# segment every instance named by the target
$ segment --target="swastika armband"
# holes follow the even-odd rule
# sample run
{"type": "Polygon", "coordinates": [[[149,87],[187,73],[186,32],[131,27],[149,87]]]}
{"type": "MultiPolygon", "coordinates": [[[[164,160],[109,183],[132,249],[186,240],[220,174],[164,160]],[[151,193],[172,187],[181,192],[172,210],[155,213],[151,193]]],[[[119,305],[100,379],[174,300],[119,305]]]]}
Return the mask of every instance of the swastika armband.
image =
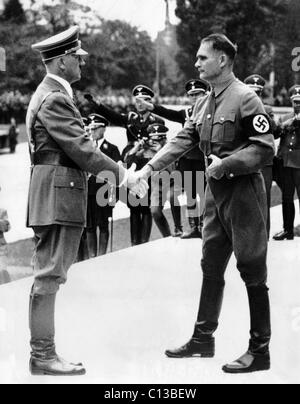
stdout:
{"type": "Polygon", "coordinates": [[[247,117],[243,119],[242,124],[246,133],[247,137],[268,134],[272,132],[272,129],[269,117],[267,115],[263,114],[258,114],[256,115],[252,115],[247,117]]]}

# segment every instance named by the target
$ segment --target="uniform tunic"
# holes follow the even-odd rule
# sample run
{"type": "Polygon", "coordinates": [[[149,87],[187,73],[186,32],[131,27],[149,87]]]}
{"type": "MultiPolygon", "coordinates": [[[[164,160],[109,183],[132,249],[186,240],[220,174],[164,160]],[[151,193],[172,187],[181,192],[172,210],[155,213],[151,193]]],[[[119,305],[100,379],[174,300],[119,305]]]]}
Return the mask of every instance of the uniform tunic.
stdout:
{"type": "Polygon", "coordinates": [[[206,115],[209,96],[200,99],[196,105],[192,122],[187,123],[185,127],[150,163],[154,171],[159,171],[197,144],[205,154],[209,152],[222,159],[222,170],[223,176],[220,181],[209,177],[206,194],[203,242],[203,253],[202,266],[205,278],[224,284],[224,275],[229,259],[234,251],[238,264],[238,268],[247,286],[265,284],[267,279],[267,268],[266,264],[267,250],[267,204],[265,188],[261,170],[274,156],[275,148],[271,127],[266,117],[266,113],[262,103],[256,94],[232,75],[228,80],[215,88],[216,106],[214,117],[206,115]],[[208,119],[213,119],[212,131],[211,135],[202,131],[203,126],[208,119]]]}
{"type": "Polygon", "coordinates": [[[85,132],[82,117],[64,85],[52,77],[46,77],[33,96],[28,109],[26,122],[32,161],[31,177],[29,190],[27,224],[35,231],[36,249],[34,258],[35,284],[35,294],[51,294],[56,293],[60,284],[66,282],[68,269],[75,262],[77,255],[80,241],[86,222],[88,188],[87,173],[97,175],[103,172],[111,171],[115,176],[117,186],[121,184],[125,176],[125,170],[98,150],[85,132]]]}

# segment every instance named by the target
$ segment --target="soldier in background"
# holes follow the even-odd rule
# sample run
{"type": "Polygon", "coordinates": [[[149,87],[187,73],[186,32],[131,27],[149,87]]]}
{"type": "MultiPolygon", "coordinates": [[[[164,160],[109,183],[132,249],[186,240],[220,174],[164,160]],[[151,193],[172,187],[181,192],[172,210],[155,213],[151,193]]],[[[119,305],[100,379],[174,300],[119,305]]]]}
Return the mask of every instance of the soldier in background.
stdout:
{"type": "MultiPolygon", "coordinates": [[[[204,156],[198,145],[193,150],[189,152],[178,161],[176,168],[184,175],[185,171],[191,173],[192,177],[192,184],[184,184],[184,190],[187,196],[187,211],[190,228],[186,233],[182,234],[181,238],[186,239],[201,238],[202,236],[203,219],[197,199],[199,187],[197,185],[197,172],[205,172],[205,165],[204,156]]],[[[186,83],[185,89],[192,106],[181,110],[176,110],[164,107],[161,105],[144,102],[145,108],[157,115],[174,122],[178,122],[184,126],[186,122],[190,120],[193,114],[195,106],[198,100],[206,95],[210,88],[209,84],[205,81],[200,79],[192,79],[186,83]]]]}
{"type": "MultiPolygon", "coordinates": [[[[268,235],[270,238],[270,232],[271,222],[270,218],[271,200],[271,195],[273,180],[273,158],[272,161],[270,160],[267,165],[263,168],[262,172],[264,179],[266,187],[268,206],[268,221],[267,225],[268,235]]],[[[264,88],[266,84],[266,80],[260,75],[254,74],[245,79],[245,84],[247,84],[250,88],[254,90],[258,96],[262,99],[263,93],[264,88]]],[[[271,106],[264,104],[265,109],[270,119],[270,122],[272,126],[272,131],[275,135],[277,126],[275,120],[274,112],[271,106]]]]}
{"type": "MultiPolygon", "coordinates": [[[[143,153],[137,153],[145,140],[148,141],[149,137],[148,129],[151,125],[156,124],[164,125],[164,121],[160,118],[149,112],[149,110],[144,106],[144,102],[152,102],[154,95],[153,90],[144,85],[138,85],[133,90],[132,94],[134,98],[137,112],[131,111],[127,114],[121,114],[101,103],[100,105],[96,104],[90,95],[85,95],[95,112],[105,117],[111,124],[116,126],[125,127],[127,131],[128,144],[123,152],[123,161],[128,162],[128,155],[135,156],[135,158],[130,160],[136,164],[139,170],[147,163],[147,159],[143,158],[143,153]]],[[[150,190],[148,197],[149,204],[146,203],[146,199],[138,206],[132,206],[129,201],[128,206],[130,210],[131,234],[131,242],[133,246],[149,242],[152,228],[152,218],[150,206],[150,190]]],[[[175,234],[181,234],[181,208],[174,198],[170,198],[171,206],[175,227],[175,234]]]]}
{"type": "Polygon", "coordinates": [[[9,141],[10,151],[13,155],[15,153],[16,147],[18,143],[17,139],[19,134],[19,129],[17,125],[16,120],[15,118],[11,118],[11,122],[9,130],[9,141]]]}
{"type": "Polygon", "coordinates": [[[296,190],[300,201],[300,85],[295,85],[290,90],[290,98],[293,105],[294,111],[280,119],[279,124],[279,128],[280,146],[278,152],[278,158],[280,162],[279,166],[281,167],[282,193],[283,200],[282,202],[284,229],[273,237],[275,241],[294,240],[295,205],[294,200],[295,190],[296,190]]]}
{"type": "MultiPolygon", "coordinates": [[[[100,183],[94,175],[89,178],[88,189],[87,229],[86,233],[89,255],[89,259],[101,255],[105,255],[107,252],[108,243],[110,234],[109,229],[109,219],[113,217],[113,210],[116,199],[115,194],[115,189],[111,186],[110,193],[105,195],[106,206],[100,206],[97,200],[98,191],[106,184],[104,181],[100,183]],[[99,228],[99,239],[97,234],[99,228]]],[[[118,147],[110,143],[104,138],[106,129],[109,123],[105,118],[97,114],[91,114],[89,117],[90,122],[88,127],[93,141],[98,149],[104,154],[116,162],[121,161],[121,156],[118,147]]]]}
{"type": "MultiPolygon", "coordinates": [[[[167,134],[169,130],[166,126],[159,124],[154,124],[148,127],[149,140],[144,140],[138,143],[134,148],[130,149],[124,156],[125,162],[130,165],[139,161],[148,162],[164,147],[167,142],[167,134]]],[[[162,182],[159,176],[155,177],[151,183],[150,199],[151,213],[158,228],[164,238],[172,236],[169,224],[163,212],[165,204],[170,199],[170,195],[173,191],[174,187],[174,182],[168,182],[168,184],[162,182]]],[[[171,172],[175,170],[175,164],[168,168],[167,172],[171,172]]]]}

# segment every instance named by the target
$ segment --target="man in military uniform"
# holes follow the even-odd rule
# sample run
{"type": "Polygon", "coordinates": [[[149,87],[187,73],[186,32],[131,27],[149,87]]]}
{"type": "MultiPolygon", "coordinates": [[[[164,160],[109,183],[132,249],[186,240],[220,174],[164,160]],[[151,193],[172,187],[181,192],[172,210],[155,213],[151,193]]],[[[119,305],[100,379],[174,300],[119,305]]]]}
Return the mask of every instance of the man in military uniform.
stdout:
{"type": "MultiPolygon", "coordinates": [[[[201,172],[205,173],[205,167],[204,156],[199,147],[197,145],[195,148],[179,160],[177,168],[184,176],[185,171],[191,173],[192,177],[191,183],[185,183],[184,187],[187,197],[188,220],[191,229],[181,236],[182,239],[202,238],[203,217],[201,215],[197,201],[197,197],[199,189],[197,185],[197,173],[201,172]]],[[[191,107],[180,110],[175,110],[164,107],[160,105],[144,102],[145,107],[153,113],[171,121],[181,123],[183,126],[192,117],[196,103],[198,99],[205,96],[209,90],[209,85],[206,81],[199,79],[194,79],[187,82],[185,87],[186,93],[191,102],[191,107]]]]}
{"type": "MultiPolygon", "coordinates": [[[[105,255],[107,252],[108,243],[110,234],[109,227],[109,219],[113,217],[113,208],[116,200],[114,190],[112,186],[108,195],[108,191],[104,196],[105,200],[102,201],[100,206],[97,196],[99,192],[104,186],[105,182],[101,182],[94,176],[89,177],[88,190],[88,195],[87,232],[87,241],[90,259],[99,255],[105,255]],[[99,241],[97,233],[98,227],[100,231],[99,238],[99,241]]],[[[89,125],[88,127],[93,141],[98,149],[104,154],[116,162],[121,161],[121,156],[118,147],[110,143],[104,138],[106,129],[109,123],[105,118],[97,114],[91,114],[89,117],[89,125]]]]}
{"type": "Polygon", "coordinates": [[[87,172],[97,176],[104,172],[111,171],[115,176],[117,186],[126,185],[142,196],[148,188],[146,181],[136,186],[136,175],[131,171],[126,170],[104,155],[95,147],[85,131],[81,115],[73,101],[73,91],[70,85],[81,79],[81,69],[85,64],[83,57],[88,54],[82,49],[79,39],[79,27],[75,26],[64,32],[32,46],[40,52],[47,71],[47,75],[33,96],[28,109],[26,123],[29,140],[32,167],[29,194],[27,225],[34,229],[36,244],[34,262],[35,279],[30,299],[30,322],[32,354],[31,355],[30,368],[32,375],[85,375],[85,368],[80,364],[69,364],[57,355],[55,347],[55,329],[54,325],[55,299],[60,286],[66,282],[68,270],[76,259],[83,230],[86,224],[87,196],[87,172]]]}
{"type": "Polygon", "coordinates": [[[294,111],[280,119],[279,124],[279,136],[281,139],[278,156],[282,170],[282,189],[283,201],[282,205],[283,211],[284,230],[274,236],[274,240],[278,241],[289,240],[294,240],[294,234],[295,208],[294,200],[295,190],[296,190],[300,201],[300,85],[295,85],[290,90],[290,97],[293,105],[294,111]]]}
{"type": "MultiPolygon", "coordinates": [[[[273,159],[268,162],[268,164],[263,168],[262,172],[265,182],[267,195],[268,207],[268,222],[267,224],[268,236],[270,236],[270,232],[271,222],[270,218],[271,200],[271,195],[273,180],[273,159]]],[[[261,76],[257,74],[254,74],[245,79],[245,84],[247,85],[262,99],[263,94],[263,90],[266,84],[266,80],[261,76]]],[[[267,114],[268,114],[272,127],[273,135],[276,131],[277,125],[276,126],[274,112],[271,106],[267,105],[264,105],[267,114]]]]}
{"type": "Polygon", "coordinates": [[[193,337],[187,344],[176,350],[167,350],[167,357],[182,358],[195,356],[206,357],[213,357],[215,353],[215,342],[213,336],[217,328],[222,305],[225,282],[224,274],[233,252],[237,259],[237,266],[248,292],[251,318],[251,338],[248,352],[235,362],[224,366],[224,372],[233,373],[246,373],[270,369],[269,343],[271,336],[270,313],[267,279],[267,202],[263,177],[260,171],[274,155],[275,146],[268,117],[261,101],[256,94],[234,76],[233,69],[237,48],[225,35],[215,34],[202,40],[197,56],[196,66],[202,79],[207,80],[213,88],[210,95],[197,102],[192,120],[187,123],[184,128],[144,169],[139,175],[142,179],[162,169],[199,144],[206,158],[208,185],[206,191],[203,238],[203,251],[202,266],[204,277],[199,311],[193,337]]]}

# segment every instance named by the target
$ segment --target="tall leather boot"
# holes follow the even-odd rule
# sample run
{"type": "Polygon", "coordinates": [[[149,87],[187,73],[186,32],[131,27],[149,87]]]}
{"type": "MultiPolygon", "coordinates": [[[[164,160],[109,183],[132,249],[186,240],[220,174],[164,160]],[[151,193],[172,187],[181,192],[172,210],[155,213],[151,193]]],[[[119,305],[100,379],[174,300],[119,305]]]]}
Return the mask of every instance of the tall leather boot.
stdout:
{"type": "Polygon", "coordinates": [[[275,241],[294,240],[294,231],[295,211],[295,207],[294,202],[283,202],[282,207],[283,212],[284,230],[275,235],[273,238],[275,241]]]}
{"type": "Polygon", "coordinates": [[[240,374],[241,373],[250,373],[260,371],[266,371],[270,369],[271,365],[269,346],[271,338],[271,331],[270,308],[269,296],[268,289],[266,285],[247,287],[250,308],[251,326],[251,337],[248,352],[236,361],[228,365],[224,366],[223,371],[226,373],[240,374]]]}
{"type": "Polygon", "coordinates": [[[100,232],[99,245],[99,256],[102,256],[107,254],[107,251],[109,239],[109,233],[107,232],[100,232]]]}
{"type": "Polygon", "coordinates": [[[187,358],[191,357],[210,358],[214,357],[215,353],[215,340],[213,336],[218,327],[218,323],[223,301],[224,289],[224,285],[215,281],[204,279],[203,284],[200,303],[199,311],[197,320],[192,338],[187,344],[178,349],[166,351],[166,356],[173,358],[187,358]]]}
{"type": "Polygon", "coordinates": [[[77,364],[68,363],[57,355],[54,341],[55,335],[54,318],[56,294],[48,295],[37,295],[32,292],[30,298],[30,307],[29,322],[31,334],[31,346],[32,350],[30,362],[30,371],[32,375],[37,376],[47,375],[52,376],[75,376],[84,375],[86,372],[81,364],[75,365],[77,364]]]}
{"type": "Polygon", "coordinates": [[[190,230],[184,233],[181,238],[184,239],[191,239],[202,238],[202,235],[199,230],[199,218],[192,217],[188,217],[189,224],[190,226],[190,230]]]}

